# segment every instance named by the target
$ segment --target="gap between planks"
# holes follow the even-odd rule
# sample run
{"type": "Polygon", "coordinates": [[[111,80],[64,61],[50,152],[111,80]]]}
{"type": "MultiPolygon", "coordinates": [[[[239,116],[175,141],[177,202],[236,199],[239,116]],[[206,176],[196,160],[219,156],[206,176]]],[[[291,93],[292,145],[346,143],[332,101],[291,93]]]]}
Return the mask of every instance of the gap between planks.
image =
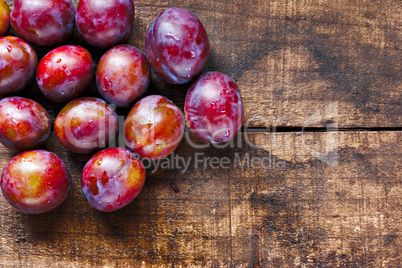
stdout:
{"type": "Polygon", "coordinates": [[[292,132],[329,132],[333,131],[346,132],[385,132],[402,131],[402,127],[381,127],[363,128],[359,127],[345,128],[339,128],[331,126],[325,127],[276,127],[251,127],[247,128],[243,127],[241,128],[240,132],[251,133],[274,133],[279,132],[277,133],[292,132]]]}

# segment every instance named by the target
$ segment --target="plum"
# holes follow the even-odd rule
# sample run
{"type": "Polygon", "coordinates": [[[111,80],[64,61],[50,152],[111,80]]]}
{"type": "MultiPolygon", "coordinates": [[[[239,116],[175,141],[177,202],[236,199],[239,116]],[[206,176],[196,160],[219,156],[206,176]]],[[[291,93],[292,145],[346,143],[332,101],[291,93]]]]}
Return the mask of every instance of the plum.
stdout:
{"type": "Polygon", "coordinates": [[[130,45],[119,45],[109,50],[103,55],[98,64],[96,75],[96,81],[99,92],[107,101],[119,107],[127,107],[140,97],[145,93],[150,83],[150,70],[146,59],[143,53],[136,48],[130,45]]]}
{"type": "Polygon", "coordinates": [[[31,43],[43,46],[51,46],[59,44],[67,40],[72,32],[74,24],[75,9],[71,0],[42,0],[38,1],[26,0],[15,0],[13,10],[11,13],[10,21],[12,26],[19,36],[31,43]]]}
{"type": "Polygon", "coordinates": [[[86,164],[83,170],[81,180],[81,188],[90,206],[101,211],[110,212],[121,208],[129,204],[142,190],[145,180],[145,169],[140,160],[134,156],[132,152],[123,148],[107,148],[95,154],[86,164]]]}
{"type": "Polygon", "coordinates": [[[159,15],[149,28],[146,37],[145,50],[147,58],[152,69],[156,74],[168,83],[179,84],[186,83],[195,78],[201,73],[207,62],[209,54],[210,48],[207,34],[202,24],[197,17],[186,9],[174,7],[175,8],[168,8],[159,15]]]}
{"type": "Polygon", "coordinates": [[[11,159],[4,168],[1,177],[0,185],[5,198],[13,207],[22,212],[28,214],[35,214],[44,213],[54,209],[58,206],[65,200],[72,185],[72,181],[66,166],[62,160],[55,154],[51,152],[43,150],[24,151],[11,159]]]}
{"type": "Polygon", "coordinates": [[[71,151],[83,154],[91,153],[99,149],[104,147],[115,138],[118,130],[118,119],[117,115],[111,107],[104,101],[97,98],[87,97],[77,99],[70,102],[60,111],[54,123],[54,130],[56,137],[62,145],[71,151]]]}
{"type": "Polygon", "coordinates": [[[4,0],[0,0],[0,36],[1,36],[5,35],[9,28],[10,22],[10,11],[11,11],[8,5],[4,0]]]}
{"type": "Polygon", "coordinates": [[[49,137],[51,125],[49,114],[40,104],[30,99],[19,97],[10,97],[0,100],[0,142],[6,147],[13,150],[20,151],[29,150],[34,148],[38,148],[45,144],[49,137]]]}
{"type": "Polygon", "coordinates": [[[87,50],[79,46],[70,45],[66,45],[54,49],[45,55],[39,63],[36,74],[36,80],[39,88],[44,95],[49,99],[55,102],[62,102],[71,100],[81,95],[91,84],[94,73],[94,67],[91,55],[87,50]]]}
{"type": "Polygon", "coordinates": [[[238,87],[231,77],[219,72],[209,72],[204,74],[195,81],[188,90],[185,101],[185,117],[190,128],[195,135],[205,141],[212,143],[224,143],[229,141],[236,135],[243,123],[244,117],[244,110],[241,95],[238,87]]]}
{"type": "Polygon", "coordinates": [[[129,37],[134,25],[134,4],[132,0],[80,0],[78,4],[76,18],[76,23],[79,33],[88,44],[99,47],[110,47],[122,42],[129,37]]]}
{"type": "Polygon", "coordinates": [[[38,62],[35,50],[26,42],[18,37],[10,36],[0,37],[0,98],[9,95],[13,95],[19,92],[28,86],[33,79],[38,62]]]}
{"type": "Polygon", "coordinates": [[[125,121],[125,138],[127,146],[141,157],[151,159],[159,159],[168,155],[176,149],[184,133],[184,120],[183,115],[178,107],[165,97],[157,95],[151,95],[142,99],[135,104],[129,113],[125,121]]]}

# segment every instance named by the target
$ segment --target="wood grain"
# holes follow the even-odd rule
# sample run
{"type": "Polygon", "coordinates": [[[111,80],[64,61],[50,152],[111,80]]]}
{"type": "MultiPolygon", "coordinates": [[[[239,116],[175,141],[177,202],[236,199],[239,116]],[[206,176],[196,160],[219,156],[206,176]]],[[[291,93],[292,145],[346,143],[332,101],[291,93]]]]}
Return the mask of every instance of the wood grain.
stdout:
{"type": "MultiPolygon", "coordinates": [[[[157,15],[167,7],[176,6],[184,7],[195,13],[203,23],[209,35],[212,53],[205,71],[214,70],[223,72],[233,77],[238,83],[244,99],[247,126],[254,127],[282,126],[289,127],[325,127],[329,121],[343,128],[375,128],[382,127],[393,128],[400,127],[402,116],[402,78],[402,4],[400,0],[350,1],[285,0],[265,1],[204,1],[186,0],[184,1],[146,1],[136,2],[136,26],[127,42],[144,51],[144,42],[147,29],[157,15]]],[[[169,85],[154,76],[148,94],[161,94],[167,96],[182,108],[186,91],[189,85],[175,86],[169,85]]],[[[44,99],[34,86],[26,93],[29,97],[41,100],[54,116],[61,109],[60,105],[55,105],[44,99]]],[[[76,30],[67,43],[72,44],[80,44],[88,48],[97,61],[105,51],[84,45],[76,30]]],[[[40,58],[50,49],[36,47],[40,58]]],[[[88,94],[97,95],[94,84],[88,94]]],[[[14,1],[7,0],[11,7],[14,1]]],[[[73,3],[77,6],[78,0],[73,3]]]]}
{"type": "MultiPolygon", "coordinates": [[[[53,211],[42,215],[25,215],[16,211],[0,195],[0,267],[112,267],[116,266],[155,267],[399,267],[402,262],[402,171],[401,155],[402,83],[402,2],[398,0],[347,1],[289,0],[256,1],[224,0],[199,1],[191,0],[148,1],[136,2],[136,26],[127,42],[144,51],[144,37],[150,24],[163,9],[173,6],[184,7],[196,14],[204,24],[211,42],[211,56],[205,71],[216,70],[226,73],[236,80],[241,90],[245,106],[246,127],[257,128],[257,132],[240,134],[228,146],[200,148],[201,144],[188,131],[175,154],[148,167],[145,187],[136,200],[124,209],[111,213],[102,213],[90,208],[81,192],[80,183],[81,170],[90,156],[73,154],[62,148],[53,135],[44,148],[58,154],[66,163],[74,181],[74,186],[65,203],[53,211]],[[326,132],[275,132],[277,127],[317,127],[326,132]],[[350,131],[349,128],[372,128],[380,131],[350,131]],[[182,160],[190,161],[187,170],[183,166],[182,160]]],[[[148,94],[162,94],[182,108],[188,85],[170,86],[153,75],[148,94]]],[[[51,103],[41,94],[34,82],[22,95],[38,101],[47,108],[53,121],[64,104],[51,103]]],[[[84,44],[75,29],[67,43],[81,45],[89,49],[96,63],[105,51],[84,44]]],[[[16,154],[0,146],[0,170],[16,154]]],[[[40,59],[53,48],[35,47],[40,59]]],[[[94,82],[86,95],[99,97],[94,82]]],[[[121,115],[126,115],[129,110],[116,110],[121,115]]],[[[13,1],[6,0],[12,8],[13,1]]]]}
{"type": "MultiPolygon", "coordinates": [[[[122,266],[131,265],[143,267],[293,267],[297,265],[335,267],[396,267],[401,263],[402,211],[401,151],[402,132],[385,132],[291,133],[242,133],[233,145],[223,148],[208,148],[195,150],[191,144],[196,141],[191,135],[188,142],[184,140],[172,158],[192,159],[188,169],[170,166],[154,170],[154,166],[149,167],[145,187],[137,199],[127,207],[113,213],[102,213],[90,208],[80,190],[79,181],[82,167],[89,156],[79,156],[68,152],[52,137],[45,148],[58,153],[67,164],[74,181],[74,187],[65,203],[53,211],[42,215],[28,216],[13,210],[1,196],[0,201],[0,266],[42,267],[47,266],[122,266]],[[211,163],[212,159],[220,159],[221,167],[211,163]],[[172,191],[171,182],[180,192],[172,191]],[[196,161],[209,158],[206,162],[196,161]]],[[[14,155],[1,147],[0,169],[14,155]]]]}

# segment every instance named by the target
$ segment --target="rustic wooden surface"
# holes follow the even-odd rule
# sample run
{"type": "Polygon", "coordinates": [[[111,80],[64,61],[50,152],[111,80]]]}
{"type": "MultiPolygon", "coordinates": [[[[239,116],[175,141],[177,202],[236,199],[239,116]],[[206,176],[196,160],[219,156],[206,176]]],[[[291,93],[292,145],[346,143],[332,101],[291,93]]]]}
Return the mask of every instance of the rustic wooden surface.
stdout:
{"type": "MultiPolygon", "coordinates": [[[[283,0],[272,1],[234,0],[214,0],[210,1],[184,0],[178,1],[135,1],[136,9],[136,25],[128,41],[144,52],[146,30],[158,14],[166,8],[173,6],[184,7],[195,13],[203,23],[208,33],[211,45],[211,55],[206,70],[214,70],[223,72],[233,77],[241,89],[244,100],[247,125],[251,127],[283,126],[288,127],[324,127],[329,122],[337,123],[340,128],[400,127],[402,119],[402,2],[398,0],[351,1],[283,0]],[[317,114],[322,115],[314,120],[309,120],[309,116],[317,114]],[[332,107],[336,104],[338,108],[334,117],[332,107]]],[[[163,94],[182,107],[187,86],[171,86],[154,77],[149,93],[163,94]]],[[[37,90],[31,90],[31,97],[39,100],[56,115],[60,107],[53,105],[40,97],[37,90]]],[[[84,45],[76,30],[67,43],[84,45]]],[[[86,46],[97,61],[104,51],[86,46]]],[[[36,47],[40,57],[50,50],[36,47]]],[[[13,1],[7,0],[12,8],[13,1]]],[[[74,0],[75,6],[79,0],[74,0]]],[[[90,94],[96,94],[94,89],[90,94]]]]}
{"type": "MultiPolygon", "coordinates": [[[[67,164],[75,182],[73,190],[64,204],[53,211],[42,215],[25,215],[14,210],[1,197],[0,202],[1,244],[0,265],[41,267],[45,265],[98,266],[131,265],[149,267],[277,267],[281,266],[290,267],[301,264],[313,266],[366,267],[398,267],[401,262],[402,218],[401,201],[402,191],[401,152],[402,132],[339,132],[335,143],[334,133],[249,133],[236,141],[242,141],[241,147],[209,148],[195,151],[187,142],[183,142],[175,152],[176,156],[193,159],[189,169],[183,173],[180,169],[166,170],[149,168],[145,188],[134,202],[122,210],[110,214],[98,212],[90,208],[81,192],[79,184],[80,172],[89,156],[79,156],[65,151],[53,136],[45,148],[58,153],[67,164]],[[196,152],[199,159],[209,157],[231,157],[231,163],[215,169],[196,166],[196,152]],[[323,149],[321,161],[312,155],[312,151],[323,149]],[[174,192],[169,183],[174,183],[179,192],[174,192]],[[262,164],[257,164],[257,157],[264,160],[262,164]],[[247,153],[251,159],[247,163],[247,153]]],[[[14,155],[3,147],[0,152],[3,156],[0,163],[1,168],[14,155]]]]}
{"type": "MultiPolygon", "coordinates": [[[[111,213],[102,213],[90,208],[82,194],[79,183],[81,170],[90,156],[73,154],[64,149],[52,135],[45,148],[56,153],[66,162],[74,181],[74,187],[65,203],[53,211],[42,215],[25,215],[12,209],[0,195],[0,267],[91,266],[179,267],[400,267],[402,260],[402,164],[401,160],[402,78],[402,4],[401,0],[375,1],[291,1],[214,0],[208,1],[136,1],[136,26],[128,42],[144,51],[144,38],[149,25],[161,11],[170,6],[184,7],[195,13],[203,23],[210,37],[212,52],[206,69],[225,72],[238,82],[245,103],[246,123],[244,131],[250,126],[253,132],[241,133],[228,147],[196,149],[192,143],[197,143],[189,133],[172,156],[190,161],[189,168],[150,166],[144,189],[136,200],[124,209],[111,213]],[[206,169],[197,159],[206,160],[206,169]],[[212,162],[219,158],[223,167],[212,162]]],[[[148,94],[166,95],[182,108],[187,85],[169,86],[154,76],[148,94]]],[[[23,95],[39,101],[48,109],[53,120],[62,107],[45,100],[34,83],[23,95]]],[[[96,62],[104,51],[83,44],[75,31],[67,43],[83,45],[90,50],[96,62]]],[[[0,170],[16,154],[0,146],[0,170]]],[[[50,49],[36,48],[40,58],[50,49]]],[[[98,95],[93,84],[87,95],[98,95]]],[[[125,115],[127,110],[119,110],[120,115],[125,115]]]]}

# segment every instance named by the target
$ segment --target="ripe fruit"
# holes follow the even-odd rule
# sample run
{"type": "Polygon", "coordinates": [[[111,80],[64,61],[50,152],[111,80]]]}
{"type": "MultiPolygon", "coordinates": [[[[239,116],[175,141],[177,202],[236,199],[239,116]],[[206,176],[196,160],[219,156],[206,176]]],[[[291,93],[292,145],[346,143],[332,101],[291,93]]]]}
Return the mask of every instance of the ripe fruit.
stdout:
{"type": "Polygon", "coordinates": [[[99,47],[110,47],[122,42],[128,38],[134,25],[134,4],[132,0],[80,0],[78,4],[76,18],[76,23],[79,33],[88,44],[99,47]]]}
{"type": "Polygon", "coordinates": [[[188,125],[195,135],[205,141],[212,143],[224,143],[230,141],[239,130],[243,122],[244,116],[244,110],[239,89],[235,82],[228,76],[222,73],[216,72],[208,72],[203,75],[193,83],[187,93],[185,101],[185,114],[188,125]]]}
{"type": "Polygon", "coordinates": [[[75,9],[74,6],[70,0],[42,0],[38,1],[26,0],[15,0],[13,9],[10,20],[12,26],[19,36],[32,43],[37,45],[48,46],[56,45],[66,41],[72,32],[74,24],[75,9]]]}
{"type": "Polygon", "coordinates": [[[32,80],[37,64],[37,55],[33,48],[25,41],[19,38],[11,36],[0,37],[0,97],[15,94],[27,87],[32,80]]]}
{"type": "Polygon", "coordinates": [[[152,95],[144,98],[137,102],[131,110],[128,115],[125,122],[125,137],[127,146],[141,157],[152,159],[157,159],[165,157],[175,150],[181,140],[184,133],[184,122],[183,115],[179,108],[166,98],[158,95],[152,95]]]}
{"type": "Polygon", "coordinates": [[[87,199],[88,203],[94,208],[103,211],[110,212],[121,208],[129,204],[141,191],[145,181],[145,170],[140,160],[133,155],[129,150],[121,148],[108,148],[97,153],[89,159],[82,172],[81,184],[82,190],[87,199]]]}
{"type": "Polygon", "coordinates": [[[174,7],[176,8],[169,8],[162,12],[150,26],[146,36],[146,55],[150,65],[154,72],[168,83],[179,84],[186,83],[198,76],[205,66],[208,58],[210,49],[207,34],[203,26],[197,17],[186,9],[174,7]]]}
{"type": "Polygon", "coordinates": [[[7,148],[19,151],[27,150],[40,147],[45,144],[50,134],[51,126],[50,118],[48,112],[38,103],[30,99],[19,97],[9,97],[1,100],[0,103],[0,142],[7,148]]]}
{"type": "Polygon", "coordinates": [[[74,152],[83,154],[92,153],[100,148],[104,148],[107,144],[115,138],[118,130],[118,119],[117,115],[105,101],[97,98],[79,98],[68,103],[60,112],[55,120],[54,127],[55,135],[61,144],[68,149],[74,152]]]}
{"type": "Polygon", "coordinates": [[[50,152],[42,150],[35,150],[31,151],[26,151],[19,154],[9,161],[3,170],[0,183],[3,194],[6,200],[15,208],[23,213],[34,214],[45,213],[59,206],[66,198],[72,183],[71,179],[65,164],[58,156],[50,152]]]}
{"type": "Polygon", "coordinates": [[[0,36],[1,36],[5,35],[9,28],[10,20],[10,9],[8,5],[4,0],[0,0],[0,36]]]}
{"type": "Polygon", "coordinates": [[[94,68],[91,55],[87,50],[79,46],[65,45],[52,50],[43,57],[38,66],[36,77],[37,83],[42,93],[49,99],[56,102],[68,101],[78,97],[90,86],[94,73],[94,68]]]}
{"type": "Polygon", "coordinates": [[[103,55],[98,64],[96,75],[97,86],[100,93],[107,101],[119,107],[129,107],[131,104],[145,93],[150,83],[150,70],[146,59],[140,50],[130,45],[119,45],[109,50],[103,55]]]}

